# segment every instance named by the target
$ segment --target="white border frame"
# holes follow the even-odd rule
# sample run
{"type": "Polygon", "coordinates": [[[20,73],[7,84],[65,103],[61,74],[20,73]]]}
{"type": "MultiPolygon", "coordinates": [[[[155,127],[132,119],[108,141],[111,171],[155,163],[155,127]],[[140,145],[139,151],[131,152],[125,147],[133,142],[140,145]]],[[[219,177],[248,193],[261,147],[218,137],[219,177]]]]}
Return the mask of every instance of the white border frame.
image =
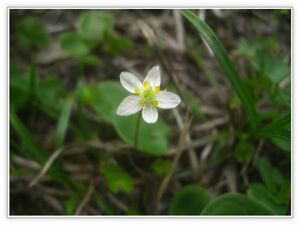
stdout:
{"type": "MultiPolygon", "coordinates": [[[[294,212],[294,148],[294,144],[292,140],[291,164],[291,192],[292,196],[291,207],[291,216],[204,216],[206,217],[198,216],[142,216],[13,216],[9,215],[9,141],[7,143],[6,159],[7,161],[6,171],[7,170],[6,178],[7,182],[6,191],[7,199],[6,197],[7,205],[7,217],[10,218],[36,218],[36,217],[45,219],[50,218],[93,218],[137,218],[135,217],[142,218],[182,218],[194,218],[199,219],[212,218],[216,219],[225,218],[251,218],[249,219],[258,218],[293,218],[294,212]]],[[[10,5],[12,6],[7,6],[6,11],[7,26],[6,33],[6,73],[7,76],[6,89],[5,89],[8,96],[6,100],[7,106],[6,116],[7,139],[8,141],[9,139],[9,73],[9,9],[44,9],[46,8],[61,9],[121,9],[161,9],[168,9],[191,8],[203,8],[201,7],[182,6],[178,7],[137,7],[133,6],[127,7],[114,7],[107,6],[97,7],[75,6],[49,6],[43,7],[37,6],[25,7],[18,5],[10,5]]],[[[291,9],[291,51],[292,85],[291,89],[292,93],[292,121],[294,121],[294,113],[293,109],[294,101],[293,95],[294,91],[294,58],[295,60],[294,51],[294,7],[280,6],[272,7],[231,7],[223,6],[221,7],[202,7],[209,9],[215,8],[236,9],[248,9],[252,8],[259,9],[263,9],[286,8],[291,9]]],[[[294,141],[294,127],[292,123],[291,136],[294,141]]]]}

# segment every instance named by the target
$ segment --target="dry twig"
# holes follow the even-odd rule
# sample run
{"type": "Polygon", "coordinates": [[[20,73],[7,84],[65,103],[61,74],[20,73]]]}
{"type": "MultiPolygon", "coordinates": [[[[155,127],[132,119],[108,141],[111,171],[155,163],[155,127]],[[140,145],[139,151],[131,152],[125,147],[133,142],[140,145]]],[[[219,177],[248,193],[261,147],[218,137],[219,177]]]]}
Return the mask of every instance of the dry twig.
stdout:
{"type": "Polygon", "coordinates": [[[75,215],[80,215],[80,214],[82,210],[88,202],[93,192],[94,188],[93,182],[91,182],[89,187],[88,191],[81,202],[76,210],[75,215]]]}
{"type": "Polygon", "coordinates": [[[61,153],[63,150],[63,148],[61,148],[57,150],[53,152],[53,153],[49,158],[39,173],[31,183],[30,181],[29,187],[31,187],[35,185],[40,179],[40,178],[44,176],[52,164],[55,160],[61,153]]]}
{"type": "Polygon", "coordinates": [[[200,131],[210,130],[218,126],[220,126],[226,124],[229,120],[228,121],[228,116],[223,116],[225,117],[217,118],[213,119],[207,122],[203,123],[199,125],[193,126],[193,131],[199,132],[200,131]]]}

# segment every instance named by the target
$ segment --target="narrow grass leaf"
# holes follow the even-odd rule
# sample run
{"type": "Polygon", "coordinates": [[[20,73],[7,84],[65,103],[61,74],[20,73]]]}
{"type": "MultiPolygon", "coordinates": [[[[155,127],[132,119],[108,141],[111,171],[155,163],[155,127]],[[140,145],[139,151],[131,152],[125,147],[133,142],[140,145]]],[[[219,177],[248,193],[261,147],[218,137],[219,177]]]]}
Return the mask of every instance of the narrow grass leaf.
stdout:
{"type": "Polygon", "coordinates": [[[218,38],[208,25],[204,22],[196,15],[189,10],[184,9],[180,11],[195,27],[198,30],[212,50],[224,72],[234,89],[240,99],[244,109],[248,116],[250,124],[253,128],[257,128],[258,120],[257,114],[256,112],[255,105],[249,91],[244,84],[241,79],[234,66],[230,60],[226,51],[218,38]]]}
{"type": "Polygon", "coordinates": [[[278,135],[281,136],[279,132],[283,129],[290,126],[291,124],[291,114],[288,114],[286,115],[280,119],[273,122],[267,125],[261,129],[260,130],[257,135],[259,136],[266,137],[277,137],[278,139],[278,135]]]}
{"type": "Polygon", "coordinates": [[[36,142],[28,130],[20,119],[13,110],[12,110],[10,114],[10,121],[13,128],[23,142],[29,155],[31,155],[34,159],[40,163],[42,163],[46,160],[46,156],[41,150],[38,146],[36,142]]]}
{"type": "Polygon", "coordinates": [[[73,97],[68,97],[65,101],[63,105],[63,106],[58,123],[57,131],[55,141],[55,145],[57,149],[61,147],[63,144],[68,126],[70,116],[73,103],[73,97]]]}
{"type": "Polygon", "coordinates": [[[76,206],[76,205],[78,201],[78,194],[76,193],[72,195],[71,196],[68,200],[67,200],[65,208],[65,211],[67,215],[73,215],[75,214],[76,206]]]}
{"type": "Polygon", "coordinates": [[[291,125],[291,116],[292,115],[288,114],[287,115],[278,120],[274,121],[271,123],[260,129],[255,135],[259,138],[267,138],[271,139],[274,144],[284,151],[290,152],[291,146],[291,129],[290,131],[291,125]]]}

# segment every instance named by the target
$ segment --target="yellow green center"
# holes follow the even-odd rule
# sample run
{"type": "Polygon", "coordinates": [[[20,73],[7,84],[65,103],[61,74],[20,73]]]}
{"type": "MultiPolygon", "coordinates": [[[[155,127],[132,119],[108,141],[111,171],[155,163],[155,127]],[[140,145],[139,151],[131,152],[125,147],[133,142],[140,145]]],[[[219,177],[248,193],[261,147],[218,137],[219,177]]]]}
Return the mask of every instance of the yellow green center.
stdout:
{"type": "Polygon", "coordinates": [[[154,106],[156,106],[158,105],[158,101],[156,99],[156,95],[160,90],[160,86],[152,87],[148,81],[144,81],[142,90],[138,88],[135,89],[135,94],[139,95],[142,99],[140,103],[141,106],[145,106],[145,105],[150,103],[151,104],[154,106]]]}

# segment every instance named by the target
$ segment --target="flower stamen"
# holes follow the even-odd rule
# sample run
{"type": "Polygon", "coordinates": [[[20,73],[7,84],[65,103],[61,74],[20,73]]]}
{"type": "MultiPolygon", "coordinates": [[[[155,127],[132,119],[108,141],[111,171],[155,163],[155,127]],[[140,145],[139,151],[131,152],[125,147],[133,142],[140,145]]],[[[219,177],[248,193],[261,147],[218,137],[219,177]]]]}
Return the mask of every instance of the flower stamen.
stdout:
{"type": "Polygon", "coordinates": [[[146,88],[150,86],[149,80],[148,82],[146,79],[143,83],[143,87],[146,88]]]}
{"type": "Polygon", "coordinates": [[[141,91],[139,88],[135,88],[134,92],[136,92],[134,93],[138,95],[142,92],[141,91]]]}
{"type": "Polygon", "coordinates": [[[160,91],[160,86],[156,86],[154,89],[155,93],[161,92],[160,91]]]}
{"type": "Polygon", "coordinates": [[[158,102],[159,101],[156,100],[152,101],[152,105],[155,106],[159,105],[158,104],[158,102]]]}
{"type": "Polygon", "coordinates": [[[140,106],[144,107],[145,105],[145,101],[143,100],[142,99],[139,103],[140,106]]]}

